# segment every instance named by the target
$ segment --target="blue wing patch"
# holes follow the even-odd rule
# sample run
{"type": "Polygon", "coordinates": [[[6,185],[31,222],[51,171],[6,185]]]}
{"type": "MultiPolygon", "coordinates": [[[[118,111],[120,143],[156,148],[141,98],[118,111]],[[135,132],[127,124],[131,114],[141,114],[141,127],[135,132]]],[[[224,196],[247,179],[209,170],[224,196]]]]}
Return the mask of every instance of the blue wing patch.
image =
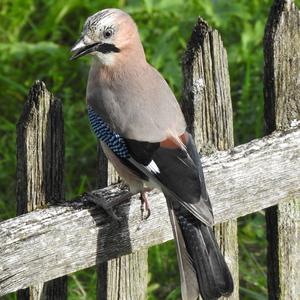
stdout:
{"type": "Polygon", "coordinates": [[[97,138],[106,143],[109,148],[118,156],[122,158],[129,158],[129,152],[126,146],[124,139],[118,134],[111,130],[107,124],[95,113],[91,106],[88,106],[88,115],[91,126],[97,138]]]}

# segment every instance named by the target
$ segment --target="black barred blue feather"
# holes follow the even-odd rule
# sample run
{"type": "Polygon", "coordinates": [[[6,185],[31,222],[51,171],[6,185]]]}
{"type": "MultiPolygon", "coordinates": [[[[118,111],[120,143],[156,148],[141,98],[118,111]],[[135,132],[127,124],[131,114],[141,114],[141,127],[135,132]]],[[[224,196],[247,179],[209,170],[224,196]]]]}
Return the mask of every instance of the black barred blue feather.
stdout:
{"type": "Polygon", "coordinates": [[[123,158],[129,158],[129,152],[126,145],[124,140],[120,135],[116,133],[112,130],[109,127],[100,117],[100,116],[95,113],[91,106],[88,106],[88,115],[91,126],[97,138],[107,144],[107,145],[118,157],[123,158]]]}

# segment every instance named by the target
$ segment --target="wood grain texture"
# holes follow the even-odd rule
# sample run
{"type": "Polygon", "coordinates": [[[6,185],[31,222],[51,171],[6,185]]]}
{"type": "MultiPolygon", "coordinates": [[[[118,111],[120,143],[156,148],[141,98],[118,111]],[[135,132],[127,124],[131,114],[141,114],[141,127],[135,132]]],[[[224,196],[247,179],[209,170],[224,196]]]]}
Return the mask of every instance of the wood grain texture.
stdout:
{"type": "Polygon", "coordinates": [[[97,299],[120,299],[124,300],[137,299],[147,299],[148,267],[147,261],[148,257],[148,249],[142,249],[142,250],[110,260],[106,263],[102,263],[98,266],[101,266],[103,274],[100,275],[100,283],[97,290],[97,299]],[[105,276],[109,277],[105,281],[101,280],[105,276]]]}
{"type": "MultiPolygon", "coordinates": [[[[116,207],[116,213],[124,218],[120,225],[113,221],[100,209],[86,207],[82,199],[74,202],[35,211],[0,223],[0,296],[18,289],[43,282],[83,269],[119,256],[145,249],[153,245],[160,244],[173,238],[164,196],[159,191],[153,191],[150,195],[150,201],[152,208],[152,215],[146,222],[140,223],[140,202],[135,195],[130,203],[124,202],[116,207]]],[[[299,180],[300,176],[300,129],[284,133],[277,132],[271,136],[236,147],[231,150],[215,153],[211,156],[202,158],[208,191],[211,197],[216,223],[222,222],[255,212],[291,198],[295,199],[300,196],[299,180]]],[[[129,192],[122,191],[115,185],[96,192],[108,203],[117,204],[119,194],[130,196],[129,192]]]]}
{"type": "Polygon", "coordinates": [[[300,14],[299,10],[295,5],[293,1],[276,0],[272,6],[265,31],[264,46],[264,56],[265,62],[264,77],[265,111],[264,112],[266,124],[266,133],[268,134],[275,130],[285,130],[290,128],[294,120],[300,120],[300,81],[299,77],[300,63],[300,53],[299,49],[300,39],[300,14]]]}
{"type": "MultiPolygon", "coordinates": [[[[37,81],[31,89],[22,114],[17,126],[17,213],[18,215],[32,211],[38,208],[44,207],[48,204],[58,204],[64,197],[63,183],[64,163],[64,128],[61,102],[48,92],[43,82],[37,81]]],[[[62,300],[67,298],[67,278],[63,277],[56,280],[45,283],[40,282],[26,290],[19,290],[17,298],[20,300],[55,299],[62,300]]],[[[31,248],[27,248],[27,256],[32,252],[31,248]]]]}
{"type": "MultiPolygon", "coordinates": [[[[265,33],[264,47],[265,65],[264,72],[265,88],[264,92],[265,96],[265,113],[266,133],[268,134],[275,130],[280,130],[289,128],[300,120],[300,35],[300,14],[299,10],[291,0],[288,1],[276,0],[271,9],[265,33]]],[[[268,247],[268,279],[269,299],[300,299],[300,197],[291,197],[290,201],[286,201],[278,206],[269,208],[266,212],[268,247]]]]}
{"type": "MultiPolygon", "coordinates": [[[[208,154],[215,150],[226,150],[232,148],[234,144],[233,131],[233,119],[227,56],[227,54],[220,36],[218,32],[209,27],[206,22],[199,18],[193,30],[192,35],[188,43],[187,50],[183,59],[184,89],[184,93],[182,105],[185,116],[188,122],[193,122],[187,126],[192,130],[197,148],[203,154],[208,154]]],[[[237,219],[233,219],[226,222],[215,226],[215,233],[221,249],[231,271],[234,282],[234,291],[231,296],[225,299],[239,299],[239,279],[238,256],[237,223],[237,219]]]]}
{"type": "MultiPolygon", "coordinates": [[[[148,250],[146,249],[139,250],[141,251],[118,257],[108,261],[97,264],[97,300],[143,300],[147,299],[148,269],[148,250]]],[[[120,178],[110,162],[108,162],[102,149],[100,143],[98,145],[99,175],[100,187],[108,186],[119,182],[120,178]]]]}
{"type": "Polygon", "coordinates": [[[194,136],[196,144],[199,148],[198,150],[205,153],[219,149],[227,149],[233,146],[233,140],[226,138],[233,136],[231,104],[230,87],[227,60],[227,55],[218,32],[209,28],[205,21],[199,18],[198,22],[194,28],[188,47],[183,59],[183,66],[184,84],[182,109],[187,121],[189,131],[194,136]],[[216,120],[222,120],[222,122],[216,122],[216,120]]]}

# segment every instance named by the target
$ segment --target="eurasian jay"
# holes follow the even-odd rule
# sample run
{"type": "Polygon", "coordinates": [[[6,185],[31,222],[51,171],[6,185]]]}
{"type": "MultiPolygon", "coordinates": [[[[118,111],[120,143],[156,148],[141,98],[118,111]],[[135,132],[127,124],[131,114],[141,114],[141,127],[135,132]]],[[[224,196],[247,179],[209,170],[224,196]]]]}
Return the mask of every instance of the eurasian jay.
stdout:
{"type": "Polygon", "coordinates": [[[74,54],[71,60],[90,53],[93,58],[88,80],[86,97],[88,114],[91,125],[102,146],[104,152],[119,174],[129,186],[132,193],[141,193],[143,199],[147,202],[146,193],[149,189],[156,187],[162,190],[166,199],[176,244],[180,272],[182,296],[184,300],[198,299],[199,294],[205,299],[217,299],[223,295],[228,296],[233,290],[233,282],[230,272],[220,251],[213,232],[213,215],[210,201],[206,189],[200,160],[192,137],[186,130],[186,123],[177,100],[166,82],[157,70],[147,63],[136,24],[128,14],[118,9],[105,9],[91,16],[86,21],[80,39],[71,50],[74,54]]]}

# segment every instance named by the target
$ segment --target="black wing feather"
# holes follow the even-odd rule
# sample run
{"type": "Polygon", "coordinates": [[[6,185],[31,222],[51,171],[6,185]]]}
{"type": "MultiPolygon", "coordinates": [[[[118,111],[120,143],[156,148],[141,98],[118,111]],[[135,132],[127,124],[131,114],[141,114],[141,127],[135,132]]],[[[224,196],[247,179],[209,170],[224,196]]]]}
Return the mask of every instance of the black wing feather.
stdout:
{"type": "Polygon", "coordinates": [[[131,144],[135,152],[133,157],[136,161],[131,162],[151,178],[159,182],[166,197],[170,212],[170,215],[176,240],[178,257],[181,274],[181,281],[184,299],[196,299],[197,289],[194,284],[195,280],[198,281],[199,289],[198,289],[203,299],[208,300],[216,299],[224,295],[229,295],[233,289],[233,282],[230,272],[220,251],[212,230],[213,216],[211,205],[206,189],[202,167],[195,145],[190,135],[185,149],[172,149],[153,146],[135,141],[131,144]],[[152,159],[158,167],[160,172],[155,174],[145,168],[152,159]]]}
{"type": "Polygon", "coordinates": [[[126,145],[131,157],[141,164],[145,166],[147,166],[152,160],[153,155],[158,148],[160,147],[160,143],[156,143],[142,142],[130,139],[124,139],[126,145]]]}
{"type": "Polygon", "coordinates": [[[129,165],[134,165],[136,169],[142,171],[146,177],[156,181],[162,188],[164,192],[169,194],[184,206],[201,221],[208,225],[213,225],[213,216],[210,201],[206,190],[203,173],[199,157],[191,136],[189,134],[186,148],[179,148],[173,149],[160,147],[160,143],[151,143],[125,139],[131,158],[131,159],[123,162],[129,165]],[[153,173],[145,167],[152,161],[154,161],[160,172],[158,173],[153,173]],[[138,163],[134,163],[132,159],[138,163]]]}

